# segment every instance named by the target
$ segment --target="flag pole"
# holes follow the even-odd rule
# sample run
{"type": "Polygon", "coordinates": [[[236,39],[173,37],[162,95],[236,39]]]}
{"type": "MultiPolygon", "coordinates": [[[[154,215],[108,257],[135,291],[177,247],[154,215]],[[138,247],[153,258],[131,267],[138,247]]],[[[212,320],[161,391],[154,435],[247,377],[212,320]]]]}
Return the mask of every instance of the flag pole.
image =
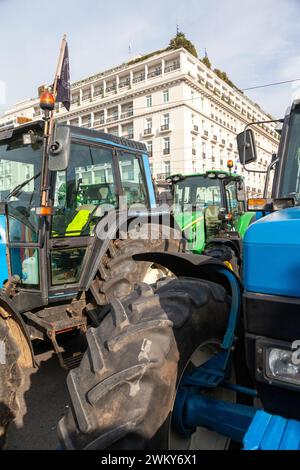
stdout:
{"type": "MultiPolygon", "coordinates": [[[[42,183],[41,206],[45,207],[48,206],[49,201],[48,174],[48,162],[50,147],[52,142],[52,136],[54,128],[54,114],[55,108],[50,111],[45,111],[44,116],[44,123],[43,150],[43,154],[42,173],[41,172],[42,183]]],[[[52,93],[54,97],[56,101],[58,82],[61,76],[63,61],[66,45],[66,35],[64,35],[61,44],[60,52],[55,76],[54,81],[52,88],[52,93]]]]}
{"type": "MultiPolygon", "coordinates": [[[[61,77],[61,73],[62,69],[66,45],[67,44],[66,39],[66,34],[64,34],[61,45],[59,57],[55,76],[52,91],[56,102],[58,83],[58,82],[61,77]]],[[[51,137],[53,133],[54,125],[54,114],[55,110],[53,110],[50,115],[49,128],[48,135],[49,133],[48,146],[52,145],[51,144],[51,137]]]]}

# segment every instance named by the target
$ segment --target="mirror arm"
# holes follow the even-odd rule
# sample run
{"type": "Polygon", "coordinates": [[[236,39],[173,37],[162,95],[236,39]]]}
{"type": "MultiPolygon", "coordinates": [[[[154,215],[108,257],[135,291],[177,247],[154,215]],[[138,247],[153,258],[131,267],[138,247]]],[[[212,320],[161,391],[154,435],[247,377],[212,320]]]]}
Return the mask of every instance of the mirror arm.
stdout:
{"type": "Polygon", "coordinates": [[[266,176],[264,188],[263,197],[266,198],[267,198],[268,187],[270,178],[271,171],[275,166],[279,160],[279,158],[275,158],[277,159],[275,160],[269,164],[269,165],[266,172],[266,176]]]}

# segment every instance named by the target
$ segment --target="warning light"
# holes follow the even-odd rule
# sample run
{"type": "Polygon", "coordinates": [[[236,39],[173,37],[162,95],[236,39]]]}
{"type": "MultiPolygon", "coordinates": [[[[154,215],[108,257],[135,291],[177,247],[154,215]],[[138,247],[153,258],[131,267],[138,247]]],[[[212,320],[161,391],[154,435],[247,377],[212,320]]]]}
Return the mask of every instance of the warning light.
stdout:
{"type": "Polygon", "coordinates": [[[46,206],[36,207],[36,215],[39,216],[50,216],[54,214],[54,211],[52,207],[46,206]]]}
{"type": "Polygon", "coordinates": [[[55,99],[53,94],[48,91],[45,91],[41,94],[40,99],[40,106],[42,110],[47,111],[51,111],[54,109],[55,103],[55,99]]]}
{"type": "Polygon", "coordinates": [[[228,168],[231,169],[233,168],[234,164],[233,160],[228,160],[227,165],[228,168]]]}

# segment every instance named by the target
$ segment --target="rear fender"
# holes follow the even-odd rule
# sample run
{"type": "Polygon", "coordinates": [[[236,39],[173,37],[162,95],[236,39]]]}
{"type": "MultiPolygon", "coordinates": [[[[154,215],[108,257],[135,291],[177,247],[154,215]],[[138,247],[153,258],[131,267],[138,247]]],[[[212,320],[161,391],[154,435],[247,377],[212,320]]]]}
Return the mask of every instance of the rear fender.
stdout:
{"type": "Polygon", "coordinates": [[[222,267],[235,276],[241,292],[242,292],[242,286],[237,276],[220,261],[214,258],[202,255],[187,253],[148,252],[150,253],[138,253],[132,257],[137,261],[147,261],[156,263],[168,269],[178,277],[192,277],[202,279],[222,285],[230,293],[231,289],[227,278],[218,272],[218,268],[222,267]]]}

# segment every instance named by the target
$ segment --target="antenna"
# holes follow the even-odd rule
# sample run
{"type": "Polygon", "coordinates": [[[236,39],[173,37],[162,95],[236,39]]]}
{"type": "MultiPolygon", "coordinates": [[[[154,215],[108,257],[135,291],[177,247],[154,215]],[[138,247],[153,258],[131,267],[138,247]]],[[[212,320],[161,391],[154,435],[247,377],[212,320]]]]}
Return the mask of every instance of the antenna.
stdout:
{"type": "Polygon", "coordinates": [[[130,40],[128,47],[129,58],[131,59],[132,53],[132,45],[130,40]]]}

